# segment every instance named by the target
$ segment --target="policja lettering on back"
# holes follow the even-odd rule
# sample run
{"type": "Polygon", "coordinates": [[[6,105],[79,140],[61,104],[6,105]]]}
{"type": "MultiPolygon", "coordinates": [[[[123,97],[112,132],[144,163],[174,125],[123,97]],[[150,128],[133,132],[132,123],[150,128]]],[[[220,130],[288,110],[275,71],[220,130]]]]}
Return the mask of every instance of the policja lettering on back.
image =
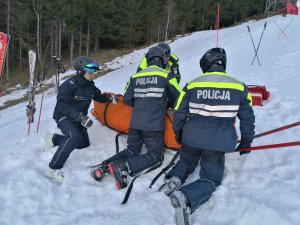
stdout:
{"type": "Polygon", "coordinates": [[[140,77],[142,78],[137,78],[136,83],[136,85],[140,85],[153,84],[157,84],[157,77],[140,77]]]}
{"type": "Polygon", "coordinates": [[[204,99],[217,99],[226,100],[230,100],[230,93],[229,91],[211,90],[198,90],[197,94],[197,98],[200,99],[202,97],[204,99]]]}

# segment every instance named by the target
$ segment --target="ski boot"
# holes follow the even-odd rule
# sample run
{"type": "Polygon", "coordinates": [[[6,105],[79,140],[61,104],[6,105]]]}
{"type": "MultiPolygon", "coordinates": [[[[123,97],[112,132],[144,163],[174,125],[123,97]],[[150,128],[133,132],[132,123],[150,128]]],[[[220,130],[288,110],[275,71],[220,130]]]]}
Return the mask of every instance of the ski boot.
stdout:
{"type": "Polygon", "coordinates": [[[191,220],[190,216],[191,210],[189,206],[188,207],[188,202],[185,195],[180,191],[174,191],[170,196],[171,203],[175,210],[176,225],[191,225],[191,220]]]}
{"type": "Polygon", "coordinates": [[[44,138],[45,142],[44,140],[44,144],[43,151],[47,151],[51,149],[53,146],[54,148],[53,142],[53,138],[55,134],[53,133],[46,133],[45,137],[44,138]]]}
{"type": "Polygon", "coordinates": [[[127,177],[129,173],[129,168],[127,164],[126,160],[122,159],[123,160],[117,160],[108,164],[109,172],[110,170],[111,174],[115,177],[116,182],[116,186],[118,190],[122,189],[126,187],[127,187],[128,182],[127,177]]]}
{"type": "Polygon", "coordinates": [[[46,172],[45,176],[49,179],[56,184],[61,185],[63,183],[64,177],[63,171],[60,169],[54,169],[48,168],[50,169],[46,172]]]}
{"type": "Polygon", "coordinates": [[[101,181],[102,178],[109,173],[108,164],[107,162],[104,162],[102,163],[93,170],[91,172],[92,177],[97,181],[101,181]]]}
{"type": "Polygon", "coordinates": [[[169,196],[175,191],[179,189],[181,185],[181,181],[178,177],[174,176],[169,179],[165,180],[164,184],[159,188],[159,191],[164,191],[165,195],[169,196]]]}

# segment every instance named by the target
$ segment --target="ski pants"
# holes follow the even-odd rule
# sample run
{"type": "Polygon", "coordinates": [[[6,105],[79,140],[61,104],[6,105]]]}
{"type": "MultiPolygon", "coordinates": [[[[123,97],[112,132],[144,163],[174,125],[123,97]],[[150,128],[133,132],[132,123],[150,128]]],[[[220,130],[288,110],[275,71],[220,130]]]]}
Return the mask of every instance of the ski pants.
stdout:
{"type": "Polygon", "coordinates": [[[164,131],[146,131],[135,129],[130,128],[129,131],[127,141],[127,148],[117,154],[106,160],[106,162],[111,162],[122,159],[126,159],[128,163],[130,171],[130,175],[134,175],[144,170],[155,166],[163,162],[164,142],[164,131]],[[140,154],[141,152],[143,143],[145,144],[147,151],[145,154],[140,154]]]}
{"type": "Polygon", "coordinates": [[[182,144],[180,152],[180,159],[172,169],[166,176],[167,179],[173,176],[179,177],[183,185],[189,175],[194,172],[194,171],[200,159],[200,166],[199,179],[187,185],[181,187],[179,190],[183,192],[187,198],[192,211],[194,211],[201,205],[207,201],[215,190],[221,183],[223,179],[225,162],[225,153],[221,152],[199,149],[195,148],[182,144]]]}
{"type": "Polygon", "coordinates": [[[60,120],[57,124],[58,128],[62,131],[63,135],[57,134],[53,135],[52,141],[54,146],[59,146],[52,159],[50,163],[49,162],[49,167],[53,169],[59,169],[63,168],[64,165],[69,156],[74,149],[81,149],[90,146],[89,138],[88,136],[87,129],[78,123],[74,121],[69,118],[65,117],[64,119],[60,120]]]}

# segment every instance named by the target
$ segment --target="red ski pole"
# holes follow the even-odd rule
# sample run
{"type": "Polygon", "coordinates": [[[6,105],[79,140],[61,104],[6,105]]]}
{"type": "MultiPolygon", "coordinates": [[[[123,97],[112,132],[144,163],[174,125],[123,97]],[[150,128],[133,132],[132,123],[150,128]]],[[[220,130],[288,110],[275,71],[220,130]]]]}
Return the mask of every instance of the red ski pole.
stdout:
{"type": "Polygon", "coordinates": [[[38,134],[40,122],[42,109],[43,103],[44,94],[45,86],[43,85],[42,97],[40,106],[40,110],[39,115],[37,127],[37,132],[38,134]]]}
{"type": "MultiPolygon", "coordinates": [[[[295,127],[300,125],[300,121],[295,123],[294,123],[283,126],[275,129],[260,133],[254,136],[254,139],[257,138],[271,134],[281,131],[294,127],[295,127]]],[[[238,140],[238,143],[240,143],[240,140],[238,140]]]]}
{"type": "Polygon", "coordinates": [[[298,146],[300,145],[300,141],[295,141],[297,142],[289,142],[276,144],[266,145],[251,147],[247,148],[243,148],[239,150],[240,152],[249,151],[262,150],[276,148],[281,148],[285,147],[298,146]]]}

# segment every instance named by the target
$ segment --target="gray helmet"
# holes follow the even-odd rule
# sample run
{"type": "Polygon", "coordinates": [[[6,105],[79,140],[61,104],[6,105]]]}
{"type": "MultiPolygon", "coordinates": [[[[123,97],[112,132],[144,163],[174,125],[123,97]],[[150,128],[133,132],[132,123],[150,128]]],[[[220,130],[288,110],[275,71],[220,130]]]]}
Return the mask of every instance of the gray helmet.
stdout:
{"type": "Polygon", "coordinates": [[[84,71],[84,66],[85,66],[93,62],[93,59],[89,57],[85,56],[78,56],[75,60],[74,65],[74,69],[80,71],[84,71]]]}
{"type": "Polygon", "coordinates": [[[159,43],[157,46],[163,49],[165,52],[166,57],[170,58],[168,57],[170,57],[171,50],[170,46],[166,43],[159,43]]]}
{"type": "Polygon", "coordinates": [[[222,48],[212,48],[205,53],[200,60],[200,66],[202,70],[204,73],[214,64],[221,65],[225,70],[227,61],[226,54],[225,50],[222,48]]]}
{"type": "Polygon", "coordinates": [[[161,48],[157,46],[153,46],[155,47],[151,47],[147,53],[146,56],[148,62],[153,59],[158,60],[158,59],[161,60],[162,64],[164,62],[165,54],[165,53],[162,48],[161,48]]]}

